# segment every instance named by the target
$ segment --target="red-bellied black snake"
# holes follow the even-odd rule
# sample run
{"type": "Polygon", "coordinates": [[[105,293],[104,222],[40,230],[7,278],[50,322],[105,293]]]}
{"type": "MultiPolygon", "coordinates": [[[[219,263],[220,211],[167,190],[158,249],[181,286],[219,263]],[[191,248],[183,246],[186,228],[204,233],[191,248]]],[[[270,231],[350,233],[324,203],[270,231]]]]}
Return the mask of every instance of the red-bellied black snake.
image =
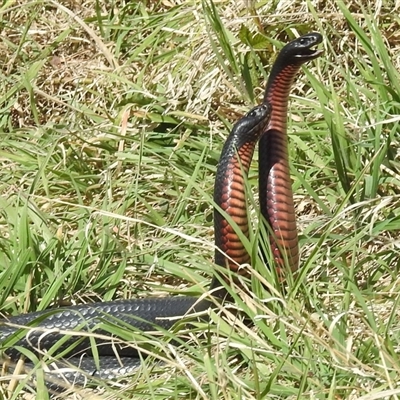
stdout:
{"type": "Polygon", "coordinates": [[[309,33],[294,40],[285,46],[279,54],[272,68],[267,84],[264,100],[272,105],[272,112],[270,122],[259,143],[259,189],[261,213],[268,225],[270,233],[269,237],[273,260],[279,276],[283,278],[286,265],[293,271],[297,270],[299,262],[299,256],[298,237],[290,176],[288,156],[287,127],[287,114],[289,93],[295,77],[302,64],[318,57],[322,54],[322,50],[314,50],[314,46],[322,42],[322,36],[318,33],[309,33]]]}
{"type": "MultiPolygon", "coordinates": [[[[286,265],[293,270],[297,270],[299,258],[297,232],[289,170],[286,131],[287,108],[289,92],[295,76],[302,64],[319,56],[321,51],[312,49],[323,40],[319,33],[310,33],[292,41],[283,48],[275,62],[268,81],[263,104],[254,108],[235,124],[224,146],[217,171],[214,192],[215,209],[214,218],[216,252],[215,257],[216,264],[237,271],[239,265],[251,262],[250,257],[242,243],[238,230],[247,238],[249,230],[246,207],[244,183],[257,141],[260,137],[259,175],[260,201],[261,212],[271,231],[270,244],[275,265],[281,275],[286,265]],[[229,218],[236,224],[236,230],[230,223],[229,218]]],[[[102,320],[107,319],[116,324],[128,324],[140,331],[154,331],[157,327],[166,330],[172,327],[176,319],[169,318],[185,315],[192,310],[200,311],[209,307],[209,302],[193,297],[174,297],[124,300],[73,306],[12,317],[2,322],[0,328],[0,348],[13,360],[18,359],[21,353],[14,345],[34,351],[37,347],[44,352],[61,339],[65,341],[62,348],[73,345],[73,354],[90,353],[90,341],[77,342],[76,338],[67,339],[63,333],[56,330],[70,331],[79,327],[83,330],[93,330],[102,320]],[[27,332],[18,330],[12,325],[40,327],[39,331],[33,328],[27,332]],[[42,334],[45,329],[51,330],[46,334],[42,334]]],[[[115,347],[106,342],[96,341],[98,354],[102,357],[108,356],[115,357],[115,347]]],[[[133,358],[140,363],[139,352],[129,347],[118,351],[119,355],[133,358]]],[[[215,277],[210,288],[215,289],[220,283],[215,277]]],[[[95,333],[105,333],[101,329],[95,333]]]]}

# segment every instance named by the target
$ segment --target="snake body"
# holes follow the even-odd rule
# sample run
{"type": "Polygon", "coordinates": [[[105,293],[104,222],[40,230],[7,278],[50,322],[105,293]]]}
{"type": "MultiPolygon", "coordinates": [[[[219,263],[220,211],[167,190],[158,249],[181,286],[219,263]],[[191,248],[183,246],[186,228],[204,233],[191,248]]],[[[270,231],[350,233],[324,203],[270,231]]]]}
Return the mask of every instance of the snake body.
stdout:
{"type": "MultiPolygon", "coordinates": [[[[297,234],[287,157],[286,118],[289,91],[295,75],[303,63],[321,54],[311,48],[321,42],[321,36],[315,32],[296,39],[285,46],[280,53],[273,67],[267,86],[263,104],[254,108],[235,124],[224,146],[217,170],[214,191],[214,200],[216,207],[214,213],[215,242],[216,246],[215,264],[237,271],[239,265],[250,262],[250,257],[242,243],[241,236],[248,237],[249,229],[245,197],[244,180],[249,168],[257,141],[262,136],[260,144],[260,202],[261,212],[272,231],[270,242],[277,269],[282,268],[286,259],[293,270],[298,266],[298,251],[297,234]]],[[[100,327],[105,319],[116,324],[127,324],[140,331],[168,330],[176,323],[176,317],[184,316],[193,311],[202,311],[209,307],[210,303],[195,297],[174,297],[122,300],[73,306],[11,317],[0,323],[0,348],[13,360],[17,360],[21,354],[21,347],[37,354],[48,350],[61,339],[64,343],[56,351],[62,351],[71,345],[73,357],[91,353],[91,341],[73,336],[67,338],[64,331],[94,331],[101,334],[108,334],[100,327]],[[27,330],[18,330],[16,326],[33,326],[27,330]]],[[[96,348],[101,360],[111,357],[115,361],[115,347],[105,340],[96,341],[96,348]]],[[[140,363],[139,352],[131,347],[118,349],[118,355],[130,357],[134,364],[140,363]]],[[[220,286],[219,280],[214,277],[210,290],[220,286]]],[[[225,297],[222,289],[216,296],[225,297]]],[[[102,363],[101,368],[108,368],[102,363]]]]}
{"type": "Polygon", "coordinates": [[[288,157],[287,120],[288,98],[294,79],[300,68],[304,63],[320,56],[323,52],[312,48],[322,42],[322,35],[313,32],[300,37],[287,44],[280,52],[273,66],[267,83],[264,100],[272,105],[272,112],[270,122],[259,143],[259,182],[260,204],[261,213],[267,223],[269,238],[273,261],[279,277],[283,279],[286,266],[293,271],[298,270],[299,258],[298,238],[288,157]]]}
{"type": "MultiPolygon", "coordinates": [[[[66,331],[76,330],[94,332],[99,335],[109,335],[100,327],[104,319],[121,326],[127,324],[134,329],[142,332],[168,330],[176,323],[176,318],[184,316],[192,311],[201,312],[210,306],[210,302],[192,297],[176,296],[178,297],[151,298],[123,300],[71,306],[47,311],[40,311],[8,318],[8,323],[0,327],[0,345],[12,336],[18,334],[16,326],[33,326],[27,333],[23,330],[22,335],[14,347],[7,348],[6,355],[15,361],[21,354],[20,348],[28,349],[38,354],[48,351],[56,343],[63,340],[63,344],[56,350],[60,352],[71,347],[73,356],[72,364],[83,366],[80,355],[92,355],[92,348],[89,339],[66,335],[66,331]]],[[[236,265],[243,262],[248,257],[237,235],[230,226],[224,213],[232,217],[244,235],[248,235],[247,213],[245,211],[245,191],[243,183],[249,168],[257,141],[267,126],[271,113],[271,108],[267,102],[255,107],[235,124],[224,146],[219,164],[217,168],[214,199],[219,210],[215,212],[215,230],[216,242],[222,251],[216,253],[216,263],[223,266],[232,262],[236,265]]],[[[116,345],[109,340],[96,340],[96,350],[102,358],[101,369],[118,366],[110,357],[115,357],[116,345]]],[[[118,356],[134,358],[133,365],[139,360],[139,353],[134,347],[117,348],[118,356]]]]}

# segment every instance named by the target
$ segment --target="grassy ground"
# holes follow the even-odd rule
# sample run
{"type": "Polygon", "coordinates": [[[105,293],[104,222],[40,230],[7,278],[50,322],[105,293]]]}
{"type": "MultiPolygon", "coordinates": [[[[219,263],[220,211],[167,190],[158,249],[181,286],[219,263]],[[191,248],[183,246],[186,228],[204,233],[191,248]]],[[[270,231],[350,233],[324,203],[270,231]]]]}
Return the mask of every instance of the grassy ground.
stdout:
{"type": "MultiPolygon", "coordinates": [[[[236,299],[239,307],[255,322],[253,327],[212,316],[210,342],[195,337],[178,351],[164,344],[165,354],[155,349],[155,356],[169,359],[163,368],[154,367],[150,358],[124,388],[99,382],[99,392],[83,396],[104,399],[396,399],[400,392],[400,332],[398,327],[400,228],[400,155],[399,2],[387,1],[289,1],[235,2],[183,1],[104,2],[88,1],[4,2],[0,10],[1,22],[0,216],[0,312],[6,315],[44,309],[53,305],[180,293],[203,294],[213,274],[212,192],[214,175],[224,139],[233,123],[254,104],[260,101],[271,64],[282,43],[311,30],[323,33],[325,54],[302,70],[293,90],[289,114],[290,154],[302,253],[300,274],[289,280],[285,295],[279,286],[269,293],[257,280],[271,281],[258,258],[254,258],[253,298],[236,299]]],[[[4,372],[0,397],[16,399],[24,392],[36,392],[4,372]]],[[[47,398],[38,371],[37,398],[47,398]]],[[[257,185],[257,162],[250,171],[250,185],[257,185]]],[[[68,398],[80,398],[78,390],[68,398]]]]}

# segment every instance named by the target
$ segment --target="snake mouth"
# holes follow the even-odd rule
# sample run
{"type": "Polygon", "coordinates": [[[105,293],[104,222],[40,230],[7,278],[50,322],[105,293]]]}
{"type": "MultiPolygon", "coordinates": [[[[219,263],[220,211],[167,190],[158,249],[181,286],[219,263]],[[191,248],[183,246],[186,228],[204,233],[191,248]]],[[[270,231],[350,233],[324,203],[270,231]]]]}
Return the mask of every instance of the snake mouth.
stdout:
{"type": "Polygon", "coordinates": [[[307,60],[311,60],[316,58],[320,56],[324,51],[320,49],[304,49],[302,53],[303,54],[297,54],[293,57],[298,58],[299,58],[307,60]]]}
{"type": "Polygon", "coordinates": [[[320,56],[324,51],[315,47],[322,43],[323,39],[322,35],[316,32],[312,32],[296,39],[287,45],[288,47],[288,51],[292,53],[292,56],[296,59],[300,59],[304,62],[314,59],[320,56]]]}

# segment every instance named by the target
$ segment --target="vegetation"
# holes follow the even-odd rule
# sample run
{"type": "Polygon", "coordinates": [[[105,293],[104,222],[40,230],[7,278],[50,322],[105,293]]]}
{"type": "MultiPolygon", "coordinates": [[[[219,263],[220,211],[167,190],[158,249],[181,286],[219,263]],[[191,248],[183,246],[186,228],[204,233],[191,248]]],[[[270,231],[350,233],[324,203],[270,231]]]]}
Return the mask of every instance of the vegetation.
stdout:
{"type": "MultiPolygon", "coordinates": [[[[178,349],[164,343],[152,349],[155,358],[167,362],[160,367],[151,356],[124,386],[99,381],[96,392],[75,389],[65,397],[72,398],[129,399],[395,399],[400,393],[400,335],[398,327],[400,228],[400,89],[398,49],[400,45],[400,5],[390,1],[331,0],[312,2],[278,0],[254,2],[166,1],[3,1],[1,35],[0,203],[0,310],[3,315],[18,314],[64,304],[126,298],[180,294],[200,295],[206,292],[213,273],[212,195],[214,175],[222,144],[235,120],[261,100],[271,64],[283,43],[312,30],[323,33],[325,54],[302,69],[293,89],[289,111],[290,154],[302,252],[301,270],[280,287],[255,254],[251,285],[253,296],[233,291],[237,307],[255,323],[249,327],[228,309],[211,316],[213,324],[198,324],[198,330],[211,332],[206,338],[189,331],[190,341],[178,349]]],[[[37,375],[37,387],[28,387],[26,375],[2,371],[0,395],[9,400],[37,391],[37,398],[47,399],[39,362],[31,373],[37,375]]],[[[249,176],[252,193],[252,216],[257,233],[257,154],[249,176]]],[[[133,338],[121,329],[121,339],[133,338]]],[[[257,248],[257,234],[252,243],[257,248]]]]}

